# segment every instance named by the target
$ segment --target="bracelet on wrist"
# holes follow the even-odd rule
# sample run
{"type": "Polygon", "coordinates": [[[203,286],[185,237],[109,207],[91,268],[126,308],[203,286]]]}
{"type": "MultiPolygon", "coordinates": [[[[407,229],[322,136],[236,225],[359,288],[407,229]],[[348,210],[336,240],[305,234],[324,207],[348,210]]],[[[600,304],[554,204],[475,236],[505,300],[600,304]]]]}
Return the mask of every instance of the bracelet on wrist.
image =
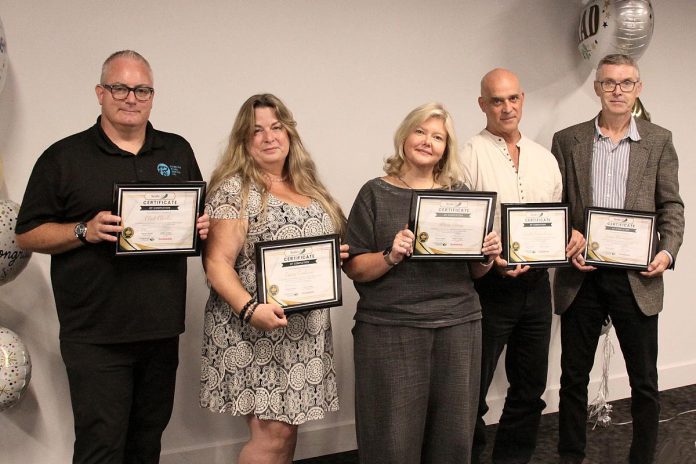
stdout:
{"type": "Polygon", "coordinates": [[[254,302],[249,308],[246,314],[245,318],[243,322],[248,324],[251,320],[255,311],[259,304],[258,302],[254,302]]]}
{"type": "Polygon", "coordinates": [[[243,323],[245,320],[245,316],[250,306],[255,302],[255,299],[252,295],[252,297],[243,307],[240,312],[238,316],[240,321],[243,323]]]}

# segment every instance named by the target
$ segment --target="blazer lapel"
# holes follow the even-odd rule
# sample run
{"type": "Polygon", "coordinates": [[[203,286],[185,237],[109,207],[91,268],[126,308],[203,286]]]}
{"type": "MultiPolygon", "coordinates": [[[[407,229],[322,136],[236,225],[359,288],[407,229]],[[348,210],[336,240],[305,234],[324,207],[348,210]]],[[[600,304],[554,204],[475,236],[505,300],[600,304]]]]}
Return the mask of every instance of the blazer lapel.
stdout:
{"type": "Polygon", "coordinates": [[[577,143],[573,146],[571,154],[575,170],[576,179],[578,179],[578,187],[580,191],[583,208],[592,205],[592,179],[591,174],[593,147],[595,127],[593,119],[579,127],[575,137],[577,143]]]}
{"type": "Polygon", "coordinates": [[[641,139],[635,142],[631,141],[630,146],[629,165],[624,206],[625,209],[634,209],[633,205],[635,204],[638,195],[641,189],[641,181],[649,157],[648,140],[649,135],[641,127],[641,139]]]}

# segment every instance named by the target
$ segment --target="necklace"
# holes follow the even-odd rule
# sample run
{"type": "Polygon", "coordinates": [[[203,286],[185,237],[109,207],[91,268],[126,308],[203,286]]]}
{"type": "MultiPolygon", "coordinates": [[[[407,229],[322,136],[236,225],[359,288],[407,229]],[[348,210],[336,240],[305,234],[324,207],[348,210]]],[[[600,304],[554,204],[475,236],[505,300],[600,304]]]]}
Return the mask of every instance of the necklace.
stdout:
{"type": "MultiPolygon", "coordinates": [[[[396,176],[398,180],[399,180],[407,187],[412,190],[415,190],[400,176],[396,176]]],[[[433,189],[435,185],[435,181],[433,177],[432,185],[428,188],[431,189],[433,189]]]]}
{"type": "Polygon", "coordinates": [[[287,182],[287,177],[276,177],[272,176],[269,174],[265,174],[265,176],[264,176],[269,182],[274,183],[283,183],[287,182]]]}

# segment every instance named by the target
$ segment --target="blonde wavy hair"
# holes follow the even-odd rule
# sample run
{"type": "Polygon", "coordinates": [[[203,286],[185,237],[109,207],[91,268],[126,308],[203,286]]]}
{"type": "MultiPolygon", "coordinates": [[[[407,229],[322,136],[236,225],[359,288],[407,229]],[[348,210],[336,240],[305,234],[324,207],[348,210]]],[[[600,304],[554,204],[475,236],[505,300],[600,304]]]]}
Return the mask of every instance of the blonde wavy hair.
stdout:
{"type": "Polygon", "coordinates": [[[221,156],[209,182],[208,197],[212,195],[225,180],[235,175],[240,175],[242,182],[242,211],[247,204],[250,185],[254,184],[261,194],[265,205],[268,192],[264,174],[248,150],[248,145],[255,127],[255,108],[269,108],[273,110],[277,119],[286,130],[289,138],[289,150],[283,169],[283,174],[298,193],[314,199],[319,202],[330,217],[337,233],[343,236],[345,230],[346,218],[340,207],[319,179],[315,164],[303,144],[296,128],[297,124],[292,114],[282,101],[272,94],[258,94],[252,96],[241,106],[234,123],[229,139],[228,145],[221,156]]]}
{"type": "Polygon", "coordinates": [[[463,172],[458,159],[457,142],[452,117],[441,103],[431,102],[417,107],[408,114],[397,129],[394,138],[394,153],[385,160],[383,169],[386,174],[398,177],[404,174],[402,171],[405,164],[404,144],[407,138],[420,124],[431,118],[437,118],[442,120],[447,134],[445,151],[441,159],[433,169],[434,180],[447,189],[451,189],[463,183],[463,172]]]}

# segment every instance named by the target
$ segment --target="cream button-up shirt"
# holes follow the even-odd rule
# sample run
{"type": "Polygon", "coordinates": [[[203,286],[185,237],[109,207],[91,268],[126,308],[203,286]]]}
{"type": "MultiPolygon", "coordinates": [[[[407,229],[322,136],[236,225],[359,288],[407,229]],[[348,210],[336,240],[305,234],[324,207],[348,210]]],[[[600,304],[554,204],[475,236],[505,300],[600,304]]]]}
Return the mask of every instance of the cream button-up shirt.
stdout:
{"type": "Polygon", "coordinates": [[[466,142],[461,153],[464,173],[464,182],[473,191],[497,191],[497,197],[494,224],[494,230],[501,234],[501,203],[541,203],[560,202],[562,198],[562,180],[557,161],[550,151],[523,135],[517,144],[520,152],[518,170],[516,170],[505,140],[501,137],[496,136],[484,129],[466,142]]]}

